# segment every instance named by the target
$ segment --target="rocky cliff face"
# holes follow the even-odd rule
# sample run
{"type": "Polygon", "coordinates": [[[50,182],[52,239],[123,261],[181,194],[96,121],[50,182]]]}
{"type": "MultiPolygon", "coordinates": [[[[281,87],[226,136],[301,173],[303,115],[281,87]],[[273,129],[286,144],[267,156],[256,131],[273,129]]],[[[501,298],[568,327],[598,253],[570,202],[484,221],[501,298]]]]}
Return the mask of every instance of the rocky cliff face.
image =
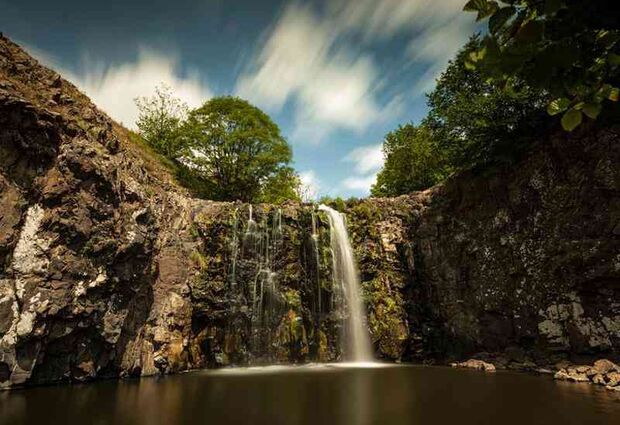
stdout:
{"type": "Polygon", "coordinates": [[[537,146],[532,154],[515,166],[498,171],[491,176],[463,175],[426,193],[430,199],[409,239],[413,245],[413,307],[410,325],[422,333],[425,353],[461,355],[478,351],[488,352],[501,365],[522,367],[534,364],[552,364],[565,357],[619,355],[620,342],[620,130],[591,130],[571,136],[560,134],[537,146]]]}
{"type": "MultiPolygon", "coordinates": [[[[110,120],[71,84],[37,63],[8,39],[0,37],[0,387],[60,381],[82,381],[100,377],[135,376],[225,365],[273,362],[336,361],[342,356],[338,343],[344,315],[337,286],[332,283],[328,223],[313,205],[256,206],[191,199],[148,150],[131,140],[127,131],[110,120]]],[[[361,272],[371,334],[378,357],[389,359],[433,360],[483,352],[509,365],[546,364],[567,356],[617,354],[620,347],[620,209],[619,130],[608,129],[570,137],[562,135],[544,143],[518,166],[487,176],[464,175],[427,192],[391,199],[369,199],[347,204],[346,213],[361,272]]]]}

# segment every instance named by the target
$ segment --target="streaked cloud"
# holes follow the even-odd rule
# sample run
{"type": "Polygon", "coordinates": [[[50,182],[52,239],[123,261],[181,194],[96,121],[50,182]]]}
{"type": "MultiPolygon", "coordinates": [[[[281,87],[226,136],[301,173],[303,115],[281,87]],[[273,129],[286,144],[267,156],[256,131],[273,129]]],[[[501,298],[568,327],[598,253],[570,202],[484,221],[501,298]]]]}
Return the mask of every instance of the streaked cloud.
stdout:
{"type": "Polygon", "coordinates": [[[331,17],[322,17],[309,7],[294,3],[286,7],[269,35],[267,41],[250,69],[239,78],[236,90],[239,95],[248,98],[261,106],[278,110],[291,100],[294,104],[296,128],[293,137],[311,142],[319,142],[335,129],[344,129],[360,133],[380,117],[381,106],[375,97],[378,83],[378,72],[371,58],[344,46],[337,46],[337,41],[342,34],[343,27],[331,17]]]}
{"type": "Polygon", "coordinates": [[[335,0],[331,2],[332,13],[337,14],[339,22],[349,28],[353,28],[365,34],[368,38],[379,37],[389,37],[401,32],[407,32],[428,26],[432,26],[439,22],[445,22],[461,11],[466,0],[380,0],[335,0]]]}
{"type": "Polygon", "coordinates": [[[179,98],[191,107],[199,106],[212,96],[212,92],[199,76],[197,71],[192,71],[184,74],[180,72],[179,60],[161,52],[149,49],[140,49],[135,61],[109,66],[105,66],[87,57],[83,57],[81,70],[76,72],[64,69],[55,58],[35,49],[30,47],[26,49],[42,63],[53,68],[72,82],[88,95],[95,104],[113,118],[130,128],[135,128],[135,124],[138,114],[134,99],[143,96],[149,96],[153,94],[156,86],[164,83],[170,87],[175,96],[179,98]]]}
{"type": "Polygon", "coordinates": [[[410,37],[410,47],[403,49],[403,61],[420,64],[420,77],[413,85],[414,96],[433,87],[435,78],[473,30],[472,17],[462,13],[463,0],[443,0],[440,5],[434,0],[331,0],[322,14],[312,6],[293,3],[287,5],[266,36],[266,41],[250,65],[237,81],[236,93],[274,112],[280,111],[285,105],[294,107],[295,128],[292,135],[294,140],[318,143],[336,130],[342,129],[361,134],[370,126],[388,118],[396,119],[403,108],[394,108],[396,98],[379,100],[379,95],[384,84],[373,56],[377,52],[363,47],[377,40],[403,35],[410,37]],[[362,37],[363,43],[353,44],[346,38],[355,34],[362,37]]]}
{"type": "Polygon", "coordinates": [[[344,158],[344,161],[355,163],[354,170],[360,174],[366,174],[373,171],[379,170],[383,165],[384,160],[381,143],[375,145],[360,147],[353,150],[344,158]]]}
{"type": "Polygon", "coordinates": [[[354,149],[343,158],[343,161],[350,162],[354,164],[353,168],[356,174],[342,181],[342,188],[348,190],[352,190],[360,193],[364,195],[368,194],[372,185],[376,180],[376,175],[383,166],[384,158],[381,143],[377,144],[359,147],[354,149]]]}
{"type": "Polygon", "coordinates": [[[345,179],[342,184],[345,189],[356,191],[366,196],[369,192],[370,188],[374,183],[376,179],[376,173],[368,176],[362,176],[350,177],[345,179]]]}

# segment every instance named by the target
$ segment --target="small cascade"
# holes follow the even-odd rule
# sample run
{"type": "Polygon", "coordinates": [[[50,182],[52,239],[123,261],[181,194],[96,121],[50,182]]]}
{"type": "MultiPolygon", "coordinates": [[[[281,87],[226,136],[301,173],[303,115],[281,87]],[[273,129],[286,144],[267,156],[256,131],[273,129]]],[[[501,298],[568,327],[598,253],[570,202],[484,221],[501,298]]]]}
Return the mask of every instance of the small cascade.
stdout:
{"type": "Polygon", "coordinates": [[[328,216],[330,227],[330,240],[333,262],[333,271],[334,289],[340,288],[343,296],[333,298],[335,303],[341,303],[343,298],[348,313],[345,336],[342,340],[341,344],[347,360],[354,362],[370,362],[374,360],[368,331],[365,325],[365,310],[360,293],[360,279],[349,238],[344,217],[341,213],[325,205],[320,205],[319,210],[324,211],[328,216]]]}
{"type": "Polygon", "coordinates": [[[232,237],[230,242],[231,260],[230,267],[229,280],[230,288],[234,291],[237,286],[237,263],[239,252],[239,247],[240,243],[238,233],[239,222],[238,213],[238,208],[236,208],[233,213],[232,232],[232,237]]]}
{"type": "Polygon", "coordinates": [[[247,279],[245,291],[250,309],[252,344],[252,351],[259,356],[268,352],[274,328],[278,321],[280,314],[281,296],[278,285],[278,276],[276,272],[274,263],[282,244],[282,227],[281,210],[275,210],[271,218],[271,226],[268,225],[267,215],[258,224],[254,219],[252,205],[250,205],[248,219],[243,236],[242,249],[242,255],[247,272],[252,273],[253,268],[253,278],[247,279]]]}
{"type": "Polygon", "coordinates": [[[312,246],[312,250],[314,255],[314,259],[317,269],[315,274],[316,296],[316,314],[318,318],[323,311],[322,306],[322,296],[320,280],[319,272],[318,268],[320,263],[319,250],[319,236],[317,231],[316,220],[316,215],[313,210],[311,214],[311,219],[312,225],[310,238],[312,246]]]}

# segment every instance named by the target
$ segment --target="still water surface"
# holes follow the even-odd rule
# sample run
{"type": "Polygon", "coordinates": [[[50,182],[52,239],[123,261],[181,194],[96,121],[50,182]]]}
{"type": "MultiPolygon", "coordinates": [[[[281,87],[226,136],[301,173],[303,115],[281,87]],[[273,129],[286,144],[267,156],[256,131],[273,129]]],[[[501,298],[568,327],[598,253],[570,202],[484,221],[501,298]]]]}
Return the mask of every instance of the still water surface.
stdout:
{"type": "Polygon", "coordinates": [[[590,385],[555,382],[550,377],[501,372],[494,374],[438,367],[404,366],[369,368],[330,366],[308,366],[296,368],[269,368],[195,372],[182,375],[138,380],[100,382],[86,385],[44,387],[10,392],[0,392],[0,424],[150,424],[207,424],[294,425],[298,424],[327,425],[455,424],[459,425],[508,424],[579,424],[620,425],[620,394],[590,385]]]}

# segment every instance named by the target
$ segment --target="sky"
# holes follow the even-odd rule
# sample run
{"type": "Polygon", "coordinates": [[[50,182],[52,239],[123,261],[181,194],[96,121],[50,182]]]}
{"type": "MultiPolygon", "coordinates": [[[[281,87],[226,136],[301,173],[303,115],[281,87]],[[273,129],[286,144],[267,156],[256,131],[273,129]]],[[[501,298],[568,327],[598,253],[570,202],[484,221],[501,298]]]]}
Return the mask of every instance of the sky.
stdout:
{"type": "Polygon", "coordinates": [[[53,68],[86,92],[97,105],[117,121],[134,129],[137,112],[135,97],[152,95],[156,86],[163,83],[191,107],[199,106],[213,96],[232,95],[244,98],[269,113],[293,148],[294,164],[311,197],[332,196],[366,196],[383,162],[381,144],[386,134],[402,124],[419,121],[426,113],[426,93],[434,88],[435,80],[456,52],[476,29],[473,14],[461,12],[465,0],[165,0],[104,1],[72,0],[0,0],[0,30],[45,64],[53,68]]]}

